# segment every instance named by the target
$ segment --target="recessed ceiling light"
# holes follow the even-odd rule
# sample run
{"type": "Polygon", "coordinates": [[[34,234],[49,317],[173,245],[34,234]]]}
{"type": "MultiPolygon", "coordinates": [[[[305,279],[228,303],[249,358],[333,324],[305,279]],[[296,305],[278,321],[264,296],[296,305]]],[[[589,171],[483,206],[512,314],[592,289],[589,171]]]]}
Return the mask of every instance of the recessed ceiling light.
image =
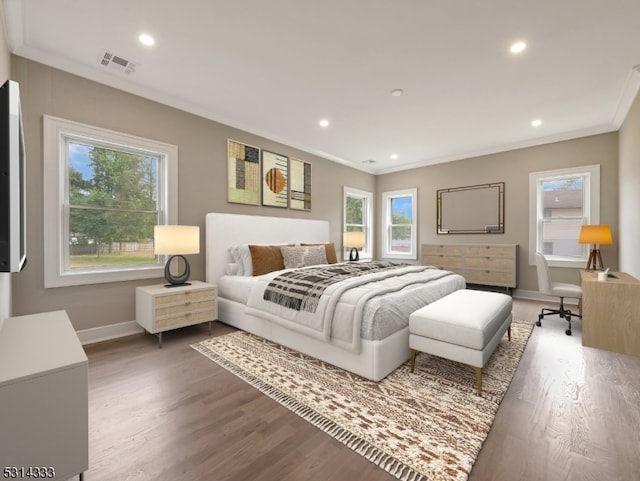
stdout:
{"type": "Polygon", "coordinates": [[[156,43],[154,39],[151,35],[147,34],[140,34],[138,38],[141,43],[146,46],[152,46],[156,43]]]}
{"type": "Polygon", "coordinates": [[[531,124],[532,127],[537,127],[541,126],[543,122],[542,121],[541,119],[536,119],[532,121],[531,124]]]}
{"type": "Polygon", "coordinates": [[[399,155],[398,157],[398,154],[394,153],[390,155],[391,159],[395,160],[398,159],[399,155]]]}
{"type": "Polygon", "coordinates": [[[510,48],[511,53],[517,54],[523,52],[526,48],[526,43],[523,41],[519,41],[514,43],[513,43],[510,48]]]}
{"type": "Polygon", "coordinates": [[[319,121],[319,123],[320,127],[325,128],[329,126],[329,121],[327,119],[323,119],[319,121]]]}
{"type": "Polygon", "coordinates": [[[363,164],[372,164],[376,162],[374,159],[367,159],[362,161],[363,164]]]}
{"type": "Polygon", "coordinates": [[[391,91],[391,96],[398,97],[403,95],[403,90],[401,89],[395,89],[391,91]]]}

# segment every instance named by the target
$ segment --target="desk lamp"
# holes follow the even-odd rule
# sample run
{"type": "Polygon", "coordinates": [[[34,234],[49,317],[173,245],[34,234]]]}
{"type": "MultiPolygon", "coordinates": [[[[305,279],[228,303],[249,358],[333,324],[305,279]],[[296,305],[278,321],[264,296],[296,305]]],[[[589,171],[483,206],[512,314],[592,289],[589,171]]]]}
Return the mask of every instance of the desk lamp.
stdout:
{"type": "Polygon", "coordinates": [[[609,225],[582,225],[578,242],[581,244],[592,244],[593,246],[588,261],[587,270],[603,270],[604,268],[600,250],[597,245],[605,245],[612,244],[612,237],[609,225]]]}
{"type": "Polygon", "coordinates": [[[188,262],[184,255],[199,253],[199,226],[161,225],[154,226],[154,254],[159,255],[171,255],[165,264],[164,276],[168,284],[164,287],[173,287],[185,285],[190,285],[187,281],[190,275],[190,267],[188,262]],[[175,258],[177,264],[181,258],[184,263],[184,271],[176,275],[172,274],[170,266],[175,258]]]}

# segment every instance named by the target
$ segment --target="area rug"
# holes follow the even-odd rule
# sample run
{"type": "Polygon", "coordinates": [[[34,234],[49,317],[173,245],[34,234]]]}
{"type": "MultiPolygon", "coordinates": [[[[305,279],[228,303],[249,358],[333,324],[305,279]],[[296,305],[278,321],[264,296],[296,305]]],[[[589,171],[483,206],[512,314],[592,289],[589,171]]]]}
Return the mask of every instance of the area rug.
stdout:
{"type": "Polygon", "coordinates": [[[405,481],[461,481],[466,480],[488,434],[500,403],[512,379],[533,327],[532,322],[512,321],[512,341],[505,335],[483,370],[483,397],[477,395],[474,370],[465,365],[422,353],[417,356],[415,372],[411,373],[408,361],[380,382],[373,382],[318,360],[241,331],[206,340],[192,347],[259,390],[399,479],[405,481]]]}

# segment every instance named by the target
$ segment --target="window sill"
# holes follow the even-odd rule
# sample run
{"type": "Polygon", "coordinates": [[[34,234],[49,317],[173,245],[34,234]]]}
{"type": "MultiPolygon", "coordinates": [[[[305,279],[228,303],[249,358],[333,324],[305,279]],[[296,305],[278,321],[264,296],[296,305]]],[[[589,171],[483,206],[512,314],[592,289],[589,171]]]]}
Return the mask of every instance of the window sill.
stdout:
{"type": "Polygon", "coordinates": [[[54,275],[49,277],[45,277],[45,288],[54,288],[106,283],[130,281],[144,279],[162,278],[164,275],[164,266],[153,266],[148,268],[123,269],[115,271],[84,271],[54,275]]]}

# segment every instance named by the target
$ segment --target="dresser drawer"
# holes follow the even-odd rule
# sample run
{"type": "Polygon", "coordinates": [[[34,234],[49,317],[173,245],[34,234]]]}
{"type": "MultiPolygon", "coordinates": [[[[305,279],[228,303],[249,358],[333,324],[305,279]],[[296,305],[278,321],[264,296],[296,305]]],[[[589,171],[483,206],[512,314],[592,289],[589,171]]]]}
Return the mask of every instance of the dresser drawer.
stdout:
{"type": "Polygon", "coordinates": [[[442,255],[423,255],[423,265],[430,265],[444,269],[449,268],[462,268],[462,257],[458,256],[442,255]]]}
{"type": "Polygon", "coordinates": [[[465,247],[465,256],[479,256],[502,257],[508,257],[512,258],[514,254],[514,248],[511,246],[483,245],[465,247]]]}
{"type": "Polygon", "coordinates": [[[441,245],[423,244],[422,247],[422,252],[423,256],[428,255],[442,255],[461,256],[465,250],[462,246],[448,245],[441,245]]]}
{"type": "Polygon", "coordinates": [[[506,270],[514,268],[514,260],[511,258],[487,256],[480,257],[465,257],[465,266],[471,268],[483,268],[499,270],[506,270]]]}
{"type": "Polygon", "coordinates": [[[500,271],[465,269],[464,275],[468,284],[474,284],[500,286],[515,287],[515,282],[512,272],[504,271],[500,271]]]}

